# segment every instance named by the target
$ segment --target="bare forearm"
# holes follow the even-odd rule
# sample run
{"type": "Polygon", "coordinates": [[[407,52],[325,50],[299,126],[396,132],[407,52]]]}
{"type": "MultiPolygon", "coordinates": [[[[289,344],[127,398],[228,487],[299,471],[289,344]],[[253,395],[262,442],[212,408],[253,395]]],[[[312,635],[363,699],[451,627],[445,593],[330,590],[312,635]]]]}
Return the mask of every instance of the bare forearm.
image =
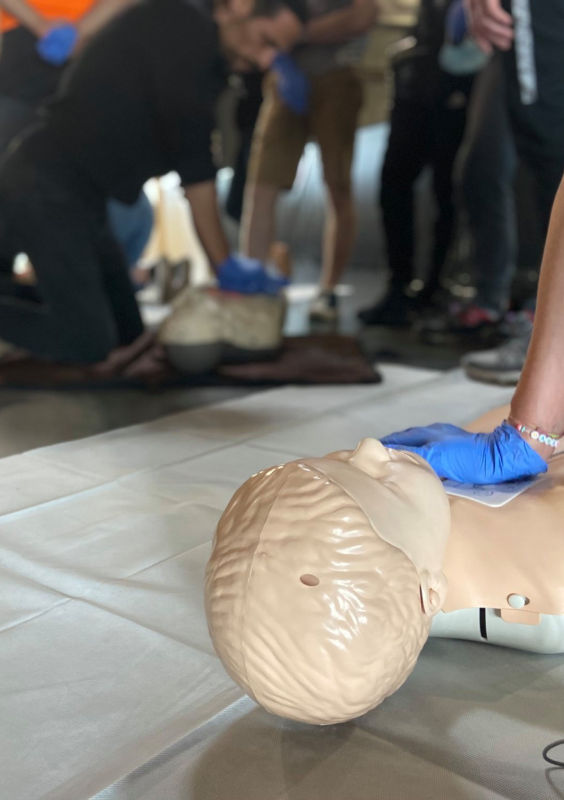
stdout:
{"type": "Polygon", "coordinates": [[[564,375],[563,362],[564,340],[564,184],[561,184],[554,205],[545,248],[540,278],[533,336],[522,376],[511,406],[512,415],[521,422],[537,426],[549,433],[564,433],[564,375]]]}
{"type": "Polygon", "coordinates": [[[39,37],[45,33],[48,27],[47,21],[31,6],[24,0],[0,0],[0,8],[5,10],[19,21],[23,26],[27,28],[39,37]]]}
{"type": "Polygon", "coordinates": [[[190,204],[195,228],[203,248],[214,270],[228,258],[230,250],[222,225],[219,213],[215,182],[208,182],[185,187],[185,194],[190,204]]]}
{"type": "Polygon", "coordinates": [[[97,33],[118,14],[130,6],[134,5],[139,0],[98,0],[87,14],[83,16],[78,24],[79,33],[83,39],[89,39],[97,33]]]}
{"type": "Polygon", "coordinates": [[[310,44],[337,44],[345,41],[353,36],[352,27],[353,29],[351,9],[348,8],[325,15],[320,18],[313,20],[306,26],[305,43],[310,44]]]}
{"type": "Polygon", "coordinates": [[[310,21],[306,27],[304,43],[309,44],[336,44],[343,43],[370,30],[377,18],[378,10],[375,0],[354,0],[352,5],[340,10],[323,15],[310,21]]]}

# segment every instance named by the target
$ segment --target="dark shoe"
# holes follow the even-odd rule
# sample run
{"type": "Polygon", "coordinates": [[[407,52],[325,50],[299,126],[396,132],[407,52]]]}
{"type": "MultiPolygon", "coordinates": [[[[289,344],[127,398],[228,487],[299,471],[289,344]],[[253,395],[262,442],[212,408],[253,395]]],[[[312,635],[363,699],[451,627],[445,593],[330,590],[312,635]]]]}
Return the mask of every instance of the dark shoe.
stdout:
{"type": "Polygon", "coordinates": [[[423,321],[419,329],[419,333],[423,341],[432,344],[462,343],[474,340],[494,340],[497,335],[497,329],[501,319],[501,313],[473,304],[462,307],[454,305],[448,311],[423,321]]]}
{"type": "Polygon", "coordinates": [[[413,302],[403,292],[391,291],[378,303],[371,307],[358,312],[358,318],[365,326],[409,327],[413,323],[414,315],[413,302]]]}

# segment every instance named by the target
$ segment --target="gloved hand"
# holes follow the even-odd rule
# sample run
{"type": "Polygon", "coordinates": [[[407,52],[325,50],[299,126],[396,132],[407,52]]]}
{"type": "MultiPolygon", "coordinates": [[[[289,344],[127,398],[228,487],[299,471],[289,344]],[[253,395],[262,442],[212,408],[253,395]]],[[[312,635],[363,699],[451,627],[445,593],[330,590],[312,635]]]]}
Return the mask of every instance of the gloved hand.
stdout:
{"type": "Polygon", "coordinates": [[[285,105],[296,114],[303,115],[307,113],[309,106],[309,100],[311,89],[310,83],[306,76],[297,66],[291,57],[284,53],[279,53],[272,62],[271,68],[277,78],[277,89],[280,96],[285,105]]]}
{"type": "Polygon", "coordinates": [[[37,42],[36,49],[40,57],[46,62],[54,66],[62,66],[70,58],[78,40],[79,35],[76,26],[69,24],[63,24],[52,28],[37,42]]]}
{"type": "Polygon", "coordinates": [[[218,267],[217,272],[219,287],[223,291],[247,294],[261,294],[277,295],[290,281],[286,278],[269,272],[259,260],[247,258],[240,255],[232,255],[218,267]]]}
{"type": "Polygon", "coordinates": [[[426,459],[439,477],[472,484],[492,484],[521,479],[547,471],[547,463],[521,436],[516,429],[504,422],[491,433],[471,433],[452,425],[438,423],[427,427],[413,428],[384,437],[381,441],[385,447],[412,452],[426,459]]]}

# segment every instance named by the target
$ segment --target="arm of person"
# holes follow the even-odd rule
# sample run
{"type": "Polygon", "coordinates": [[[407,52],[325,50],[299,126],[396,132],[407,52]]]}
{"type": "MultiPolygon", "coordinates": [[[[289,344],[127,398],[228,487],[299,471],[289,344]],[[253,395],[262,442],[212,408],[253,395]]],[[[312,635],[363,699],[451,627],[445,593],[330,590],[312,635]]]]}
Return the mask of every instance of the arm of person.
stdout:
{"type": "Polygon", "coordinates": [[[379,10],[376,0],[353,0],[352,5],[342,9],[323,15],[312,20],[307,24],[303,44],[338,44],[349,40],[370,30],[376,22],[379,10]]]}
{"type": "Polygon", "coordinates": [[[17,19],[22,25],[33,33],[37,38],[41,38],[52,27],[53,23],[45,18],[40,14],[25,0],[0,0],[0,9],[3,9],[17,19]]]}
{"type": "Polygon", "coordinates": [[[129,7],[135,4],[138,0],[97,0],[92,7],[80,20],[77,25],[79,35],[81,43],[84,43],[90,39],[117,15],[129,7]]]}
{"type": "MultiPolygon", "coordinates": [[[[547,237],[540,276],[533,336],[521,378],[511,405],[511,416],[526,425],[536,426],[546,432],[560,434],[564,432],[564,375],[562,355],[564,344],[564,180],[556,195],[547,237]]],[[[545,458],[555,453],[552,448],[533,442],[527,436],[527,441],[545,458]]]]}
{"type": "Polygon", "coordinates": [[[564,204],[564,180],[555,199],[541,269],[533,335],[520,381],[512,401],[509,419],[510,425],[504,424],[490,434],[472,434],[448,425],[433,425],[426,428],[414,428],[386,437],[382,440],[386,446],[413,451],[425,458],[440,476],[476,483],[490,483],[512,480],[546,471],[546,463],[555,453],[555,448],[516,430],[517,423],[559,437],[564,431],[564,371],[562,367],[562,351],[564,343],[564,204]]]}
{"type": "Polygon", "coordinates": [[[215,182],[211,181],[184,186],[185,195],[190,204],[195,228],[203,248],[214,270],[229,257],[230,250],[220,218],[215,182]]]}

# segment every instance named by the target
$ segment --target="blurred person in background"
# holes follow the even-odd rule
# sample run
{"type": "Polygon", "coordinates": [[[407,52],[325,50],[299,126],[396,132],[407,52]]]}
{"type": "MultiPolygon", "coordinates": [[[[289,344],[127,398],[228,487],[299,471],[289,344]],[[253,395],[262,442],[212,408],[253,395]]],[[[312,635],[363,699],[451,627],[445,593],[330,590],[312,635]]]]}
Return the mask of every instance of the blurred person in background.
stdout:
{"type": "Polygon", "coordinates": [[[371,307],[359,312],[359,318],[366,325],[406,326],[413,322],[417,314],[430,304],[439,286],[440,278],[455,234],[456,214],[453,180],[453,168],[465,131],[468,104],[476,72],[484,66],[485,60],[470,43],[470,49],[462,40],[448,50],[444,59],[445,38],[448,42],[447,24],[449,11],[459,0],[422,0],[413,36],[406,38],[393,48],[392,65],[394,80],[394,97],[390,123],[390,134],[381,177],[380,199],[390,274],[390,282],[384,298],[371,307]],[[415,298],[410,286],[415,276],[415,223],[414,184],[426,167],[431,167],[433,192],[437,206],[431,261],[423,290],[415,298]]]}
{"type": "Polygon", "coordinates": [[[348,263],[355,240],[355,216],[351,182],[351,172],[358,115],[363,101],[362,82],[355,69],[364,51],[367,33],[376,22],[378,10],[374,0],[308,0],[310,20],[299,46],[281,63],[275,62],[264,86],[264,99],[253,141],[249,175],[245,195],[240,250],[250,257],[266,260],[275,239],[275,212],[279,193],[292,188],[304,148],[310,138],[315,138],[320,149],[328,198],[328,209],[324,239],[320,295],[311,308],[310,318],[335,323],[338,315],[336,287],[348,263]],[[286,89],[286,75],[296,71],[302,75],[306,89],[305,102],[297,102],[286,89]]]}
{"type": "MultiPolygon", "coordinates": [[[[2,33],[2,45],[0,57],[0,154],[4,153],[13,139],[37,120],[41,106],[56,94],[66,67],[96,33],[115,16],[137,0],[0,0],[0,29],[2,33]]],[[[108,208],[111,226],[123,249],[131,267],[136,265],[150,237],[153,224],[153,211],[147,196],[142,191],[136,203],[129,206],[111,200],[108,208]]],[[[3,275],[10,275],[12,264],[5,263],[0,266],[3,275]]]]}
{"type": "Polygon", "coordinates": [[[517,157],[507,107],[502,56],[497,53],[476,80],[469,106],[467,129],[455,169],[455,181],[466,225],[466,231],[472,251],[476,292],[475,296],[466,301],[452,300],[447,308],[426,319],[419,328],[424,341],[437,344],[454,343],[469,345],[499,336],[500,325],[509,306],[517,262],[517,226],[514,182],[517,170],[517,157]]]}
{"type": "MultiPolygon", "coordinates": [[[[494,48],[502,52],[508,113],[518,156],[534,176],[538,214],[544,236],[547,232],[552,205],[564,171],[564,70],[562,66],[562,54],[564,50],[564,4],[559,0],[466,0],[466,6],[472,33],[485,52],[492,52],[494,48]]],[[[471,353],[463,358],[462,363],[468,375],[479,380],[503,384],[515,383],[521,374],[532,332],[534,313],[534,297],[523,310],[509,319],[507,328],[510,335],[506,342],[494,350],[471,353]]]]}
{"type": "Polygon", "coordinates": [[[86,47],[66,77],[63,88],[38,125],[27,130],[0,167],[0,248],[5,258],[23,252],[31,258],[37,278],[36,297],[0,296],[0,338],[38,357],[63,362],[93,363],[104,360],[114,348],[131,345],[144,333],[123,253],[108,227],[107,203],[110,198],[133,204],[146,180],[175,170],[179,174],[192,210],[197,232],[222,289],[249,293],[278,291],[285,281],[268,273],[261,264],[232,255],[219,218],[211,146],[216,98],[225,80],[225,58],[238,69],[254,63],[267,70],[278,51],[292,45],[302,32],[302,23],[294,13],[275,0],[217,0],[211,15],[182,0],[148,0],[138,3],[107,25],[86,47]]]}

